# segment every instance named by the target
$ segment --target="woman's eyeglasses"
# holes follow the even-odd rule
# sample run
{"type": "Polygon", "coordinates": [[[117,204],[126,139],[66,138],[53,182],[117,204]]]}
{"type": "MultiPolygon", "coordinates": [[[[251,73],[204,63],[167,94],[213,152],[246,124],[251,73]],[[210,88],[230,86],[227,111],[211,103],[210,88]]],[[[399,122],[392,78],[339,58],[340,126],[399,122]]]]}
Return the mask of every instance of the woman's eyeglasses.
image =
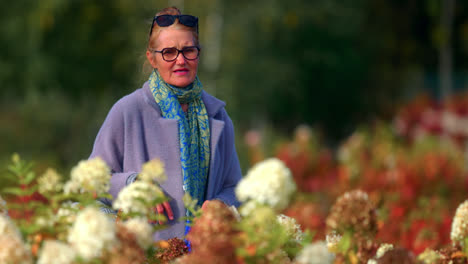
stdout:
{"type": "Polygon", "coordinates": [[[178,49],[173,47],[169,48],[165,48],[159,51],[151,49],[148,49],[153,52],[161,53],[162,55],[163,60],[170,62],[176,60],[179,55],[181,52],[185,59],[190,60],[194,60],[198,58],[200,49],[198,46],[188,46],[190,47],[185,47],[181,50],[178,49]]]}
{"type": "Polygon", "coordinates": [[[190,15],[162,15],[158,16],[154,16],[152,24],[149,34],[149,36],[151,36],[153,28],[156,22],[160,27],[167,27],[173,24],[174,24],[175,20],[178,19],[180,23],[188,27],[196,27],[196,31],[198,34],[198,18],[194,16],[190,15]]]}

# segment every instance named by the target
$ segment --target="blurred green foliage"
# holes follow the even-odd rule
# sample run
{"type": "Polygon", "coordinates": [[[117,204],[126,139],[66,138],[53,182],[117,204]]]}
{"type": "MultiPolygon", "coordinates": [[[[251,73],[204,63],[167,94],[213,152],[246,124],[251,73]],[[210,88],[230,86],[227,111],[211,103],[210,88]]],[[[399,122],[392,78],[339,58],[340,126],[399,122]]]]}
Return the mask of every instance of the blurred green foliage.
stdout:
{"type": "MultiPolygon", "coordinates": [[[[438,49],[445,36],[439,26],[441,7],[440,0],[340,0],[267,0],[240,0],[158,1],[134,0],[90,1],[51,0],[33,1],[28,0],[8,1],[2,0],[0,14],[0,161],[9,159],[11,153],[18,152],[27,159],[44,160],[59,168],[67,168],[89,155],[94,138],[108,110],[117,99],[140,87],[148,75],[148,68],[144,66],[148,32],[153,16],[159,9],[177,3],[183,12],[199,16],[202,51],[199,73],[206,90],[224,100],[240,134],[252,127],[272,127],[279,133],[289,133],[298,123],[307,123],[321,128],[328,141],[335,142],[353,131],[357,124],[378,116],[389,118],[400,99],[425,87],[425,76],[438,73],[438,49]]],[[[468,2],[457,0],[453,26],[453,45],[454,71],[464,79],[468,74],[468,2]]]]}

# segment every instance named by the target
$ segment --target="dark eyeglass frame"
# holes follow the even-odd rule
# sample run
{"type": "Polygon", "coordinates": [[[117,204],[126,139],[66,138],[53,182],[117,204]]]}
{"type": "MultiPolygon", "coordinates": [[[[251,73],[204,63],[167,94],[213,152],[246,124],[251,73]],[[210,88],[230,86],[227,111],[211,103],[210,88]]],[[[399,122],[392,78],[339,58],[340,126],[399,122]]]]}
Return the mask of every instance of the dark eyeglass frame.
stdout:
{"type": "Polygon", "coordinates": [[[198,35],[198,17],[197,17],[190,15],[172,15],[164,14],[166,15],[161,15],[153,17],[153,21],[150,29],[149,36],[151,36],[155,23],[156,23],[161,27],[167,27],[175,23],[176,19],[178,19],[181,24],[186,26],[189,27],[196,27],[196,32],[198,35]]]}
{"type": "Polygon", "coordinates": [[[199,58],[200,51],[200,47],[198,46],[189,46],[185,47],[180,50],[174,47],[169,48],[165,48],[159,51],[154,49],[149,48],[150,51],[152,52],[161,53],[163,60],[169,62],[175,61],[181,53],[186,60],[195,60],[199,58]],[[177,52],[177,54],[175,58],[171,60],[167,60],[164,56],[164,51],[171,49],[178,51],[177,52]],[[185,54],[185,51],[192,48],[196,48],[197,50],[197,56],[194,58],[187,58],[185,54]]]}

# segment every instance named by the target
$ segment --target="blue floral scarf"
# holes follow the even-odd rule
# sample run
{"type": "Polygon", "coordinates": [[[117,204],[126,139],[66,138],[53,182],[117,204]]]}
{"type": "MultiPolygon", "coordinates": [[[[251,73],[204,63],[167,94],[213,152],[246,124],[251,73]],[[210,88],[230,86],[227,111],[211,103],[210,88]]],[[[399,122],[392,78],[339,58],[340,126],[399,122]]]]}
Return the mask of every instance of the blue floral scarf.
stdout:
{"type": "MultiPolygon", "coordinates": [[[[149,85],[154,97],[162,112],[162,116],[165,118],[178,120],[181,161],[183,176],[183,188],[185,192],[188,192],[193,199],[197,199],[199,207],[204,203],[210,156],[210,135],[208,115],[204,104],[201,98],[202,88],[201,83],[197,76],[192,85],[185,88],[178,88],[168,84],[162,79],[158,71],[154,70],[149,79],[149,85]],[[188,103],[187,116],[179,103],[188,103]]],[[[191,215],[187,209],[187,216],[191,215]]]]}

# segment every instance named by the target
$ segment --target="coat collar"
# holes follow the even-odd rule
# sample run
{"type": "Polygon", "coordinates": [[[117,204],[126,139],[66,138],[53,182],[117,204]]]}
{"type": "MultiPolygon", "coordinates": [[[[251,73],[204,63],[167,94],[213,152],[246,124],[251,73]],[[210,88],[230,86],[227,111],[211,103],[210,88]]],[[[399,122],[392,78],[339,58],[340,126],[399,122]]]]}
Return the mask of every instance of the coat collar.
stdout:
{"type": "MultiPolygon", "coordinates": [[[[209,94],[205,91],[202,91],[202,99],[205,105],[207,112],[208,116],[211,118],[215,116],[221,109],[223,109],[226,104],[222,101],[209,94]]],[[[158,111],[159,114],[161,114],[161,111],[159,106],[156,102],[149,86],[149,82],[145,82],[142,88],[145,96],[145,101],[158,111]]]]}

